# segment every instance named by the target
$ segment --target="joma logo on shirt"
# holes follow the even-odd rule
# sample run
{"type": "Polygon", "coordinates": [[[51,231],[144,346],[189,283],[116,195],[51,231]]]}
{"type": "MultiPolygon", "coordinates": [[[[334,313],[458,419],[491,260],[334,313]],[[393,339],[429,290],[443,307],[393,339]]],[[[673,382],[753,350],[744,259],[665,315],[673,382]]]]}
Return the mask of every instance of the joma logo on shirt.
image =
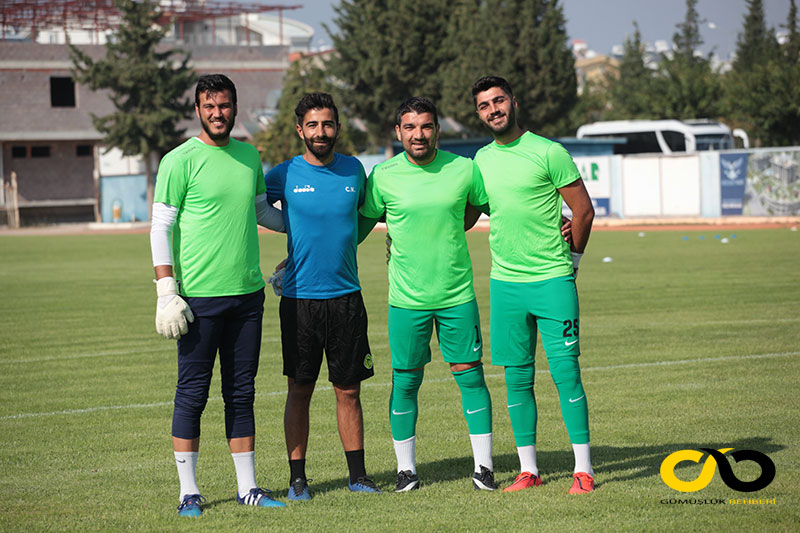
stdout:
{"type": "Polygon", "coordinates": [[[293,190],[294,193],[310,192],[314,192],[315,188],[309,185],[306,185],[302,187],[296,186],[293,190]]]}

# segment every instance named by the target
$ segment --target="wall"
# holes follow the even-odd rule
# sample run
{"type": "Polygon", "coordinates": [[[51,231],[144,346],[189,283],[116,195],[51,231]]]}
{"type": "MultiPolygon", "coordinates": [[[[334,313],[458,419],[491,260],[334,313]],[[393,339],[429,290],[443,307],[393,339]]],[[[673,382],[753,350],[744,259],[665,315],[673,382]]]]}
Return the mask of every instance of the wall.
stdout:
{"type": "Polygon", "coordinates": [[[800,216],[800,147],[788,147],[699,153],[688,155],[671,155],[653,154],[574,157],[599,216],[606,216],[606,211],[597,205],[608,201],[607,215],[620,218],[643,217],[653,218],[742,216],[800,216]]]}
{"type": "Polygon", "coordinates": [[[94,198],[94,188],[92,174],[94,164],[92,154],[81,156],[76,155],[77,145],[92,146],[87,142],[10,142],[2,145],[3,168],[6,181],[10,181],[10,174],[13,170],[17,175],[20,203],[60,200],[94,198]],[[49,148],[49,157],[31,157],[33,147],[38,148],[49,148]],[[12,147],[25,148],[26,157],[12,157],[12,147]]]}

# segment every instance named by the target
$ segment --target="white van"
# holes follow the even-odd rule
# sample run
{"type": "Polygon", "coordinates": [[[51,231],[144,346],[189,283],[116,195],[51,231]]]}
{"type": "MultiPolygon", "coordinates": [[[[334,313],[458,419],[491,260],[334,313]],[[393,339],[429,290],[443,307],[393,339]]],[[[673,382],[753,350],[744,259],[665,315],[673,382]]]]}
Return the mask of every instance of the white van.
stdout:
{"type": "Polygon", "coordinates": [[[732,132],[729,127],[721,123],[709,120],[692,120],[688,121],[670,120],[627,120],[597,122],[580,126],[577,131],[577,138],[624,138],[628,141],[623,144],[615,144],[614,154],[659,153],[689,153],[708,150],[725,150],[737,148],[733,137],[740,138],[744,149],[749,146],[748,137],[743,130],[737,129],[732,132]]]}

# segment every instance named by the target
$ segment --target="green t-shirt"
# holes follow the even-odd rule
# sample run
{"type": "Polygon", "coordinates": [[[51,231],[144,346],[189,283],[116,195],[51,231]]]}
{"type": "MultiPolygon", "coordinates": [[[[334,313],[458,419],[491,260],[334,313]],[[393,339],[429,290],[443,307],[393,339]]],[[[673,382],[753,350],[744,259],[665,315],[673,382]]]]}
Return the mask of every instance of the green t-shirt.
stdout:
{"type": "Polygon", "coordinates": [[[503,281],[522,282],[539,281],[572,274],[573,270],[568,245],[560,235],[562,198],[556,190],[582,178],[570,155],[562,145],[526,131],[519,139],[505,145],[494,142],[481,148],[474,158],[481,170],[491,209],[489,240],[492,258],[491,278],[503,281]]]}
{"type": "Polygon", "coordinates": [[[232,139],[226,147],[208,146],[195,136],[169,152],[161,161],[158,170],[154,201],[177,207],[178,215],[173,229],[172,244],[175,278],[180,281],[180,291],[183,296],[198,297],[231,296],[251,293],[265,286],[259,265],[260,259],[255,210],[255,196],[266,192],[260,157],[254,146],[232,139]]]}
{"type": "Polygon", "coordinates": [[[435,158],[429,165],[418,166],[411,163],[404,152],[375,167],[367,180],[365,200],[359,211],[367,218],[378,218],[385,214],[387,227],[392,238],[391,257],[389,264],[389,305],[409,309],[438,309],[466,303],[474,298],[472,282],[472,268],[464,228],[464,217],[467,202],[477,207],[488,202],[478,166],[471,160],[439,149],[435,158]]]}

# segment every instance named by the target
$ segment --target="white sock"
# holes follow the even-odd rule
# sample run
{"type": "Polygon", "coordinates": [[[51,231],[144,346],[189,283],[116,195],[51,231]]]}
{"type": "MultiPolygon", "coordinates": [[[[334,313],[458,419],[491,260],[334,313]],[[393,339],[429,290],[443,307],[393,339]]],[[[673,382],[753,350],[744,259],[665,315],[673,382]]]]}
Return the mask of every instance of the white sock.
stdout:
{"type": "Polygon", "coordinates": [[[574,473],[583,472],[587,473],[592,476],[595,476],[591,465],[590,454],[590,443],[584,444],[572,444],[575,460],[574,473]]]}
{"type": "Polygon", "coordinates": [[[175,451],[174,455],[178,472],[180,484],[180,495],[179,502],[182,502],[185,495],[199,494],[200,492],[196,482],[196,468],[198,456],[198,452],[181,452],[175,451]]]}
{"type": "Polygon", "coordinates": [[[539,474],[536,457],[536,445],[526,445],[528,446],[517,447],[518,454],[520,462],[520,472],[529,472],[539,477],[539,474]]]}
{"type": "Polygon", "coordinates": [[[416,474],[415,460],[415,452],[416,436],[413,436],[408,439],[401,441],[393,440],[394,447],[397,460],[397,471],[399,472],[409,470],[414,474],[416,474]]]}
{"type": "Polygon", "coordinates": [[[238,493],[239,497],[244,497],[252,489],[257,487],[255,478],[254,451],[249,452],[231,453],[235,465],[238,487],[238,493]]]}
{"type": "Polygon", "coordinates": [[[474,464],[474,470],[476,473],[480,473],[480,466],[484,466],[493,472],[493,463],[492,454],[493,436],[492,432],[485,434],[470,434],[470,438],[473,452],[474,464]]]}

